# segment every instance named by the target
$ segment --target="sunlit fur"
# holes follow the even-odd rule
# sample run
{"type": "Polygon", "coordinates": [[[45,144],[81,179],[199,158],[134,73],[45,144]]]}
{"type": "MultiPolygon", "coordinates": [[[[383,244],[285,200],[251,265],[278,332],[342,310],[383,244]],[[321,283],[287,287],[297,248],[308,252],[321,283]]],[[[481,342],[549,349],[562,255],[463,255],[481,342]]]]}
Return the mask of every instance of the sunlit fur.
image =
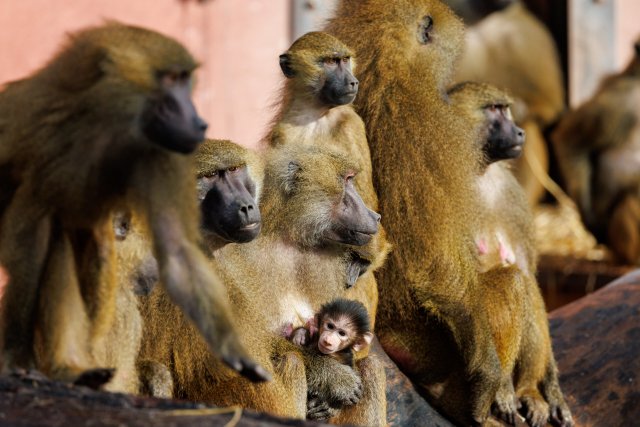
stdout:
{"type": "Polygon", "coordinates": [[[473,418],[480,423],[487,415],[499,381],[499,363],[487,324],[485,308],[478,304],[479,285],[473,236],[477,227],[475,211],[478,202],[474,175],[481,151],[468,149],[473,126],[462,118],[447,101],[445,93],[463,41],[463,23],[445,6],[435,0],[400,0],[392,2],[381,0],[343,0],[326,29],[354,50],[358,58],[360,92],[355,101],[356,109],[365,122],[372,160],[374,185],[378,192],[382,222],[394,245],[387,266],[379,271],[380,301],[376,332],[383,346],[405,371],[427,388],[445,383],[431,400],[459,423],[468,424],[473,418]],[[419,32],[428,16],[432,19],[428,40],[425,45],[419,32]]]}

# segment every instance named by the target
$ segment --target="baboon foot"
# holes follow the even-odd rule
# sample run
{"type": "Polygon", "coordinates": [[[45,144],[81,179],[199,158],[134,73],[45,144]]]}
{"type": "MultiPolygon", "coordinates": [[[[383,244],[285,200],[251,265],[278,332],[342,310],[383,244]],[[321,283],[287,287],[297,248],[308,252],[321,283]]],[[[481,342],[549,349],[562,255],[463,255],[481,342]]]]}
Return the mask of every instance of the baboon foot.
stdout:
{"type": "Polygon", "coordinates": [[[322,400],[317,397],[309,397],[307,404],[307,411],[306,418],[312,420],[327,420],[333,417],[338,414],[338,409],[330,406],[328,402],[322,400]]]}
{"type": "Polygon", "coordinates": [[[544,427],[547,423],[549,416],[549,405],[543,400],[541,396],[523,395],[520,399],[521,407],[520,412],[525,418],[530,427],[544,427]]]}
{"type": "Polygon", "coordinates": [[[570,410],[564,401],[560,403],[549,403],[549,415],[551,423],[555,426],[560,427],[572,427],[574,423],[570,410]]]}
{"type": "Polygon", "coordinates": [[[514,426],[516,422],[517,410],[518,410],[515,395],[509,392],[503,392],[500,390],[497,395],[496,399],[492,405],[492,414],[497,418],[510,425],[514,426]]]}
{"type": "Polygon", "coordinates": [[[73,382],[73,384],[79,386],[85,386],[95,390],[97,390],[110,381],[113,377],[115,373],[115,369],[105,368],[100,368],[83,371],[73,382]]]}

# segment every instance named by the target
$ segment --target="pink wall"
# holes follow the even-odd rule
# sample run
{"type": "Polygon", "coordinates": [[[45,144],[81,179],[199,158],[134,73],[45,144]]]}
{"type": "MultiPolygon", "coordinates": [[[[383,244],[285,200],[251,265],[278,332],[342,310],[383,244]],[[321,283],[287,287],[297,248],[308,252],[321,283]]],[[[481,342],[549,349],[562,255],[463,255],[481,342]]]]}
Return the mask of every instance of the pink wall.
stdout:
{"type": "Polygon", "coordinates": [[[616,69],[620,69],[624,68],[631,58],[633,54],[633,43],[640,35],[640,1],[636,0],[618,0],[616,12],[616,69]]]}
{"type": "Polygon", "coordinates": [[[168,34],[182,41],[203,64],[197,75],[195,101],[201,113],[211,123],[207,136],[232,139],[245,145],[255,145],[263,133],[272,113],[268,107],[281,81],[277,56],[289,46],[289,0],[211,0],[201,3],[194,0],[71,0],[55,2],[48,0],[7,0],[0,3],[0,84],[25,76],[41,66],[57,49],[66,33],[110,19],[143,26],[168,34]]]}

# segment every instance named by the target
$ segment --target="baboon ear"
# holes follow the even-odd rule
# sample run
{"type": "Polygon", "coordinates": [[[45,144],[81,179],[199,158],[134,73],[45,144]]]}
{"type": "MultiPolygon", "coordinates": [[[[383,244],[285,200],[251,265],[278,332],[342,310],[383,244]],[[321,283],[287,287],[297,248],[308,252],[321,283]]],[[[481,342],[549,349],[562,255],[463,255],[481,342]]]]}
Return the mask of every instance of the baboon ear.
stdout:
{"type": "Polygon", "coordinates": [[[291,161],[288,165],[284,181],[284,190],[287,195],[289,195],[293,193],[297,187],[297,183],[299,174],[301,167],[297,162],[291,161]]]}
{"type": "Polygon", "coordinates": [[[283,73],[287,78],[291,78],[295,76],[295,73],[291,66],[291,61],[290,57],[288,53],[283,54],[279,56],[279,61],[281,69],[283,73]]]}
{"type": "Polygon", "coordinates": [[[365,333],[364,333],[361,339],[356,342],[353,346],[353,350],[357,352],[362,350],[368,347],[371,343],[373,338],[373,334],[371,332],[367,332],[365,333]]]}

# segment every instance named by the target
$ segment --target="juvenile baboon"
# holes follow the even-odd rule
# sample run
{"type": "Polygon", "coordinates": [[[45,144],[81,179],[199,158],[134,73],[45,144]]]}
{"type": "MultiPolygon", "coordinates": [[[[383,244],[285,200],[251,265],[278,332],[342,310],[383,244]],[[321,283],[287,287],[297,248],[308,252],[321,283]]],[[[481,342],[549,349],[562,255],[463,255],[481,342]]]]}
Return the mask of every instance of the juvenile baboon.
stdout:
{"type": "MultiPolygon", "coordinates": [[[[513,1],[506,9],[489,15],[477,23],[467,22],[470,26],[467,30],[464,53],[457,68],[455,81],[460,82],[469,80],[489,83],[508,90],[514,98],[515,104],[513,109],[515,120],[527,133],[527,143],[522,157],[515,162],[514,173],[524,188],[530,204],[535,205],[544,194],[544,188],[528,162],[537,162],[543,171],[547,171],[549,164],[547,143],[543,135],[544,131],[558,120],[566,108],[563,76],[556,45],[547,27],[529,11],[523,1],[513,1]]],[[[477,0],[444,0],[466,17],[466,13],[477,8],[477,0]]]]}
{"type": "MultiPolygon", "coordinates": [[[[307,321],[307,325],[293,330],[288,338],[295,344],[305,349],[305,363],[309,401],[308,406],[307,418],[320,420],[330,418],[338,413],[343,406],[348,406],[358,402],[333,400],[332,391],[333,378],[327,374],[326,357],[332,358],[342,364],[355,369],[355,353],[369,346],[373,338],[370,328],[370,318],[364,305],[358,301],[339,298],[323,305],[313,318],[307,321]]],[[[362,395],[356,395],[358,401],[362,395]]]]}
{"type": "Polygon", "coordinates": [[[640,256],[635,244],[627,245],[625,241],[636,241],[640,236],[640,229],[634,205],[638,203],[640,192],[640,165],[638,153],[640,149],[640,114],[638,108],[640,104],[640,38],[635,45],[635,55],[624,71],[605,79],[593,97],[575,110],[565,114],[552,136],[554,148],[558,157],[558,163],[569,195],[577,204],[584,222],[597,239],[610,245],[617,255],[626,262],[638,263],[640,256]]]}
{"type": "Polygon", "coordinates": [[[136,361],[140,348],[142,336],[142,320],[138,304],[138,295],[148,295],[155,286],[159,277],[157,262],[153,256],[151,244],[141,223],[136,216],[129,212],[118,212],[112,216],[116,240],[115,247],[117,267],[117,279],[116,304],[113,322],[103,338],[93,346],[92,353],[97,365],[115,368],[114,377],[104,386],[107,391],[122,392],[136,394],[141,390],[136,369],[136,361]]]}
{"type": "Polygon", "coordinates": [[[492,408],[497,417],[514,424],[518,405],[522,405],[522,411],[530,425],[538,427],[545,426],[550,416],[555,425],[569,426],[573,424],[571,414],[560,389],[552,351],[546,312],[535,275],[537,260],[535,247],[532,216],[524,192],[504,160],[517,157],[522,153],[523,133],[512,121],[510,112],[511,98],[502,91],[488,84],[467,82],[457,85],[448,91],[451,102],[475,125],[476,132],[472,142],[483,151],[484,156],[479,165],[477,184],[480,200],[478,214],[480,221],[479,234],[476,238],[480,268],[487,273],[480,284],[484,291],[481,295],[489,309],[489,321],[502,369],[502,381],[492,408]]]}
{"type": "MultiPolygon", "coordinates": [[[[297,39],[287,51],[280,56],[280,65],[286,79],[279,111],[274,120],[274,124],[267,138],[268,144],[275,147],[288,144],[305,145],[332,146],[339,149],[355,162],[360,171],[355,185],[366,205],[376,210],[378,206],[378,199],[372,182],[371,161],[363,122],[351,105],[357,94],[359,82],[354,76],[355,62],[352,51],[339,40],[329,34],[321,32],[310,32],[297,39]]],[[[385,237],[384,230],[380,230],[370,243],[351,252],[352,261],[347,264],[347,286],[351,288],[362,274],[353,296],[365,303],[374,321],[378,297],[376,280],[370,273],[383,264],[390,247],[385,237]]]]}
{"type": "MultiPolygon", "coordinates": [[[[153,295],[148,315],[156,319],[147,323],[154,329],[156,348],[142,349],[146,357],[171,367],[174,375],[176,396],[224,405],[238,405],[289,417],[304,418],[307,413],[307,389],[303,353],[281,335],[286,324],[300,325],[325,302],[344,294],[346,244],[364,244],[376,230],[378,216],[365,208],[353,186],[355,164],[326,148],[300,147],[292,146],[269,150],[265,180],[261,193],[262,233],[254,241],[239,245],[231,243],[213,253],[213,263],[227,286],[235,316],[244,327],[239,330],[253,357],[262,363],[273,376],[271,383],[252,384],[222,369],[214,359],[175,325],[183,320],[166,314],[167,303],[153,295]],[[346,210],[347,222],[342,222],[338,213],[341,204],[346,210]],[[179,332],[173,336],[166,336],[171,330],[179,332]]],[[[365,396],[355,408],[349,409],[351,422],[366,425],[382,425],[385,421],[384,388],[384,373],[380,364],[368,358],[357,363],[360,375],[338,363],[326,372],[334,378],[333,391],[344,399],[356,399],[361,389],[365,396]]]]}
{"type": "Polygon", "coordinates": [[[500,381],[500,366],[488,322],[486,308],[480,302],[476,254],[472,239],[477,226],[474,211],[476,204],[475,171],[481,152],[469,149],[470,123],[460,117],[445,99],[454,62],[460,51],[463,39],[463,25],[450,9],[435,0],[363,1],[342,1],[327,30],[354,49],[359,60],[360,87],[355,106],[365,123],[372,156],[374,185],[378,192],[384,227],[393,238],[395,248],[386,267],[377,275],[381,295],[376,333],[384,348],[406,373],[428,390],[432,402],[460,424],[480,423],[487,417],[500,381]]]}
{"type": "Polygon", "coordinates": [[[140,213],[141,221],[148,224],[163,286],[203,335],[210,348],[233,368],[255,379],[263,378],[261,368],[249,359],[237,336],[221,284],[198,247],[198,213],[189,153],[203,140],[207,125],[198,115],[190,99],[191,75],[197,64],[184,47],[172,39],[142,28],[112,23],[73,34],[65,47],[44,67],[29,78],[9,84],[0,94],[0,168],[13,176],[18,186],[3,214],[0,241],[0,262],[7,268],[10,278],[3,301],[2,325],[3,367],[34,366],[34,331],[37,327],[43,335],[40,368],[56,378],[73,381],[92,366],[90,347],[105,334],[113,322],[117,286],[115,282],[114,235],[110,215],[113,210],[125,207],[140,213]],[[36,309],[38,294],[42,305],[36,309]]]}

